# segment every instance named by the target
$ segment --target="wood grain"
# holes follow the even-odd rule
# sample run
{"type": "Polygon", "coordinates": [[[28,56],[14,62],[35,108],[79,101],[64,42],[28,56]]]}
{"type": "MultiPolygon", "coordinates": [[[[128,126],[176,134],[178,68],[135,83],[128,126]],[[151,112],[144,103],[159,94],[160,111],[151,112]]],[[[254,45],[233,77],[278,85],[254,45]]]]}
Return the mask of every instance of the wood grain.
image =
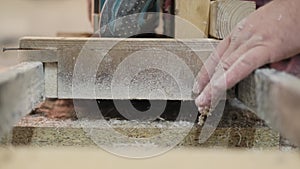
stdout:
{"type": "Polygon", "coordinates": [[[251,13],[255,11],[256,7],[255,2],[248,1],[230,0],[221,0],[219,1],[213,1],[211,2],[210,11],[210,22],[209,35],[215,38],[219,39],[223,39],[229,35],[230,33],[239,22],[246,17],[251,13]]]}
{"type": "Polygon", "coordinates": [[[299,122],[300,116],[299,112],[300,108],[299,99],[300,101],[300,79],[291,75],[285,73],[267,69],[266,69],[256,71],[255,77],[256,85],[257,114],[263,119],[272,127],[281,133],[284,137],[288,138],[292,142],[299,146],[300,144],[300,133],[299,135],[300,128],[300,124],[299,122]]]}
{"type": "Polygon", "coordinates": [[[179,17],[176,17],[175,24],[175,37],[178,38],[203,38],[208,37],[209,17],[210,4],[210,0],[176,0],[176,15],[179,17]],[[185,20],[187,21],[182,21],[185,20]]]}
{"type": "MultiPolygon", "coordinates": [[[[202,67],[203,63],[214,49],[219,41],[208,39],[188,39],[181,41],[173,39],[124,39],[84,38],[38,38],[28,37],[20,40],[20,47],[47,48],[55,48],[57,52],[58,71],[57,80],[57,97],[68,99],[74,98],[85,99],[90,99],[94,98],[101,99],[149,99],[158,100],[162,99],[162,94],[156,91],[159,89],[165,93],[163,99],[170,100],[193,100],[192,87],[194,82],[194,78],[202,67]],[[111,84],[116,71],[121,69],[124,71],[124,77],[131,78],[132,81],[127,81],[118,76],[115,80],[116,84],[124,84],[123,87],[129,87],[130,95],[124,89],[112,96],[111,84]],[[73,73],[76,71],[77,87],[73,85],[74,79],[73,73]],[[95,75],[96,81],[91,83],[95,75]],[[129,62],[129,58],[134,60],[129,62]]],[[[49,61],[43,60],[44,64],[49,61]]],[[[49,80],[50,84],[53,81],[49,80]]],[[[56,91],[51,92],[56,94],[56,91]]]]}
{"type": "Polygon", "coordinates": [[[19,120],[28,113],[29,113],[43,100],[44,94],[44,81],[43,68],[42,63],[38,62],[24,63],[15,66],[10,68],[5,71],[0,73],[0,138],[7,132],[11,130],[12,126],[19,120]]]}
{"type": "Polygon", "coordinates": [[[0,156],[2,168],[11,169],[42,169],[65,168],[80,169],[84,168],[93,169],[103,168],[110,169],[121,168],[125,169],[129,168],[134,169],[146,168],[144,169],[163,168],[181,169],[184,168],[211,168],[234,169],[240,169],[241,165],[245,169],[275,169],[300,168],[299,153],[295,152],[286,153],[278,151],[244,151],[220,149],[215,150],[209,149],[175,149],[160,155],[144,159],[130,159],[118,156],[102,150],[101,149],[71,148],[46,148],[42,149],[38,148],[14,148],[1,150],[0,156]]]}

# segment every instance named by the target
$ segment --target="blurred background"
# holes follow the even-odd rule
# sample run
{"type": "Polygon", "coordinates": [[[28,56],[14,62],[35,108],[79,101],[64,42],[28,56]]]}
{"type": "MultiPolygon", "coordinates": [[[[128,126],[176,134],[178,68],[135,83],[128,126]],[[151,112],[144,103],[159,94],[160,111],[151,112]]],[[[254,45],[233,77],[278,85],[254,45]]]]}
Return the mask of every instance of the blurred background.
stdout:
{"type": "Polygon", "coordinates": [[[11,65],[18,63],[18,51],[1,52],[3,47],[18,47],[18,38],[25,36],[55,36],[59,32],[92,32],[92,27],[88,19],[87,5],[86,0],[0,0],[0,44],[1,48],[0,57],[0,71],[11,65]]]}

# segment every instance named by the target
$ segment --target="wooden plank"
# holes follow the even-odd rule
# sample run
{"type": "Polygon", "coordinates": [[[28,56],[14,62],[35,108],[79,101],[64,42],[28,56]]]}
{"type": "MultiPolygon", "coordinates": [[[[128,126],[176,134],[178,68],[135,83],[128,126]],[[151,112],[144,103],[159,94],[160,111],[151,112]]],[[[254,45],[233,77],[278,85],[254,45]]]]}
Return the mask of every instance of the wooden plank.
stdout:
{"type": "Polygon", "coordinates": [[[243,80],[237,85],[237,90],[236,88],[237,94],[236,92],[236,97],[240,100],[254,112],[256,112],[257,108],[256,92],[256,88],[255,77],[254,73],[252,74],[243,80]]]}
{"type": "MultiPolygon", "coordinates": [[[[181,138],[178,147],[218,147],[231,148],[236,147],[250,149],[279,149],[279,134],[273,131],[269,128],[251,112],[232,107],[227,105],[223,117],[217,128],[212,134],[210,138],[203,143],[198,143],[199,135],[202,130],[200,126],[194,125],[194,122],[155,121],[150,123],[145,122],[118,120],[111,119],[107,121],[96,118],[87,119],[73,121],[69,120],[61,121],[53,120],[40,116],[28,116],[21,120],[14,128],[11,138],[8,142],[16,146],[64,146],[95,147],[97,142],[110,146],[113,143],[119,144],[124,143],[124,139],[117,137],[115,133],[111,131],[111,127],[125,135],[136,138],[148,138],[162,133],[162,131],[169,131],[172,133],[165,134],[157,140],[155,139],[150,140],[150,143],[162,147],[169,145],[169,141],[177,138],[181,138]],[[92,128],[94,132],[99,131],[93,134],[94,138],[98,135],[96,144],[87,133],[92,128]]],[[[101,113],[106,113],[103,109],[101,113]]],[[[144,141],[149,144],[149,140],[144,141]]]]}
{"type": "Polygon", "coordinates": [[[151,158],[141,159],[137,160],[120,157],[119,156],[100,149],[72,148],[13,148],[11,149],[4,149],[0,151],[1,167],[8,169],[23,169],[27,168],[36,169],[70,168],[75,169],[89,168],[90,169],[103,168],[107,169],[124,168],[138,169],[143,168],[147,169],[160,168],[170,168],[174,169],[191,168],[206,168],[239,169],[243,166],[243,169],[281,169],[300,168],[299,152],[292,152],[286,153],[278,151],[246,151],[217,149],[174,149],[158,156],[151,158]]]}
{"type": "Polygon", "coordinates": [[[176,0],[176,14],[177,16],[175,20],[175,37],[178,38],[203,38],[208,37],[209,19],[210,0],[176,0]]]}
{"type": "Polygon", "coordinates": [[[87,32],[59,32],[55,35],[58,37],[92,37],[93,35],[93,33],[87,32]]]}
{"type": "Polygon", "coordinates": [[[44,92],[44,79],[43,68],[42,63],[38,62],[23,63],[16,66],[12,67],[7,70],[0,73],[0,138],[7,132],[9,131],[16,122],[32,110],[43,100],[44,92]]]}
{"type": "MultiPolygon", "coordinates": [[[[61,121],[56,121],[34,117],[37,125],[28,124],[26,125],[19,125],[14,128],[11,143],[15,146],[58,146],[91,147],[96,147],[96,144],[86,132],[86,130],[92,130],[86,127],[83,129],[80,121],[76,122],[68,121],[65,122],[61,121]]],[[[194,126],[189,133],[178,145],[180,147],[225,147],[223,148],[235,147],[251,149],[279,149],[279,137],[278,133],[274,132],[267,127],[250,128],[230,127],[221,127],[217,128],[209,139],[205,142],[201,144],[197,142],[200,129],[194,126]]],[[[165,130],[170,130],[169,126],[175,126],[172,130],[173,133],[167,137],[160,138],[159,140],[152,140],[151,144],[163,147],[168,146],[170,140],[174,140],[179,137],[185,136],[185,130],[188,129],[183,123],[173,122],[153,122],[146,125],[144,123],[138,124],[128,121],[115,122],[118,120],[113,120],[107,123],[119,123],[122,127],[114,126],[114,129],[123,134],[138,138],[147,138],[158,134],[165,130]]],[[[124,139],[115,136],[111,129],[106,126],[104,122],[91,120],[83,123],[85,125],[89,125],[93,126],[93,133],[99,133],[97,137],[101,143],[107,146],[113,146],[112,143],[119,144],[129,144],[128,142],[124,142],[124,139]],[[97,124],[96,128],[93,124],[97,124]]],[[[24,121],[33,122],[33,120],[29,118],[25,118],[24,121]]],[[[145,140],[145,144],[150,142],[145,140]]],[[[95,134],[92,138],[96,138],[95,134]]]]}
{"type": "MultiPolygon", "coordinates": [[[[20,43],[20,47],[44,48],[47,47],[56,48],[58,60],[58,98],[72,99],[70,98],[89,99],[95,98],[100,99],[145,99],[162,100],[161,93],[156,92],[159,87],[167,95],[162,99],[171,100],[193,100],[191,90],[194,82],[194,78],[201,68],[203,63],[214,49],[219,41],[208,39],[203,39],[185,40],[181,41],[172,39],[116,39],[112,38],[108,39],[100,38],[28,38],[21,39],[20,43]],[[128,65],[123,67],[125,71],[129,71],[125,76],[140,73],[135,81],[125,84],[126,87],[130,86],[129,91],[131,91],[130,95],[124,92],[129,90],[121,90],[116,96],[112,96],[111,84],[113,76],[120,64],[132,55],[135,60],[127,63],[128,65]],[[77,83],[78,87],[74,87],[76,92],[72,92],[73,75],[76,62],[83,72],[78,76],[81,81],[77,83]],[[156,70],[152,69],[147,69],[143,72],[136,72],[136,68],[145,68],[150,66],[156,67],[156,70]],[[97,71],[96,76],[96,95],[94,89],[95,83],[88,83],[94,78],[93,71],[97,71]],[[160,70],[162,70],[171,72],[172,76],[160,70]],[[179,92],[178,85],[184,88],[179,92]],[[152,85],[159,84],[159,86],[152,85]]],[[[123,84],[125,80],[118,78],[115,84],[123,84]]]]}
{"type": "Polygon", "coordinates": [[[283,136],[287,138],[293,143],[300,146],[300,133],[299,135],[300,128],[300,124],[299,122],[300,116],[299,112],[300,108],[299,99],[300,101],[300,79],[291,75],[273,70],[267,69],[262,69],[255,72],[256,88],[257,114],[263,119],[271,126],[275,129],[279,131],[283,136]]]}
{"type": "Polygon", "coordinates": [[[285,73],[270,69],[259,69],[252,75],[247,78],[242,82],[238,86],[238,92],[237,97],[261,118],[267,122],[273,129],[279,131],[282,135],[282,136],[287,138],[296,145],[300,145],[300,138],[299,134],[300,128],[297,119],[300,118],[298,111],[300,107],[298,101],[300,98],[300,89],[299,91],[300,80],[296,77],[285,73]]]}
{"type": "Polygon", "coordinates": [[[228,0],[221,0],[217,1],[212,1],[210,7],[210,22],[209,35],[215,38],[219,39],[223,39],[229,35],[230,33],[239,22],[246,17],[251,13],[255,11],[256,7],[255,2],[250,1],[228,0]]]}
{"type": "Polygon", "coordinates": [[[45,50],[28,50],[20,51],[19,54],[20,62],[42,62],[53,63],[58,62],[57,53],[56,49],[55,48],[51,48],[45,47],[45,50]]]}
{"type": "Polygon", "coordinates": [[[58,66],[57,62],[51,63],[47,63],[49,62],[45,63],[44,64],[45,85],[45,96],[47,96],[47,98],[57,98],[58,94],[57,88],[58,90],[58,82],[57,78],[58,70],[58,66]]]}

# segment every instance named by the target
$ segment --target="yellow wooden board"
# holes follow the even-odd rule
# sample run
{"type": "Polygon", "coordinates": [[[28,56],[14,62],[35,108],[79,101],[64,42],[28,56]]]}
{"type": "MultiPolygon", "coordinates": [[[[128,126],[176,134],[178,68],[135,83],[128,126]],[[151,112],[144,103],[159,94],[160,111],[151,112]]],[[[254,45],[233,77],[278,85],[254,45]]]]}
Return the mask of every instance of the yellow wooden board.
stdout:
{"type": "Polygon", "coordinates": [[[116,156],[98,149],[67,149],[63,148],[57,149],[14,149],[0,149],[0,168],[11,169],[54,169],[58,168],[71,169],[98,169],[102,168],[107,169],[117,168],[122,169],[144,169],[167,168],[173,169],[194,168],[236,169],[288,169],[292,168],[296,169],[300,169],[300,158],[299,153],[293,152],[286,153],[277,151],[250,151],[216,150],[207,150],[203,149],[191,150],[184,149],[180,150],[172,150],[162,155],[146,159],[130,159],[116,156]]]}
{"type": "Polygon", "coordinates": [[[208,33],[209,17],[210,4],[210,0],[176,0],[176,15],[179,17],[176,17],[175,24],[175,37],[184,38],[194,38],[207,37],[208,33]]]}

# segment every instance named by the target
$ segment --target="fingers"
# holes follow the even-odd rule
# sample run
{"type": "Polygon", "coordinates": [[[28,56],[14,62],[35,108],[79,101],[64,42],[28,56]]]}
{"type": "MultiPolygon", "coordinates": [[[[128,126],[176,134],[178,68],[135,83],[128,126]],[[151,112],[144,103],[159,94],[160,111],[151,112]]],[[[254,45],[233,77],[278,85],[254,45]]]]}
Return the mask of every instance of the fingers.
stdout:
{"type": "MultiPolygon", "coordinates": [[[[195,102],[197,107],[209,107],[213,105],[212,103],[217,101],[218,99],[225,90],[226,92],[226,85],[225,81],[219,81],[217,77],[221,78],[222,77],[226,74],[225,73],[220,71],[218,71],[218,75],[215,74],[212,78],[210,82],[206,85],[204,89],[201,93],[196,99],[195,102]],[[221,84],[216,84],[218,83],[223,83],[221,84]],[[219,74],[220,73],[222,74],[219,74]]],[[[221,68],[217,68],[220,70],[221,70],[221,68]]]]}
{"type": "Polygon", "coordinates": [[[205,87],[209,82],[211,78],[215,71],[215,67],[217,66],[219,62],[221,57],[228,47],[230,43],[230,38],[227,38],[220,42],[216,49],[216,51],[212,53],[210,57],[206,60],[196,78],[196,80],[193,89],[193,93],[198,94],[200,94],[205,87]]]}
{"type": "MultiPolygon", "coordinates": [[[[227,71],[231,66],[232,65],[244,54],[252,48],[252,46],[247,43],[249,42],[246,42],[235,50],[231,52],[228,56],[225,56],[225,53],[224,55],[221,59],[214,75],[212,76],[215,76],[214,79],[217,79],[224,75],[225,71],[227,71]]],[[[251,41],[250,39],[249,41],[251,41]]]]}
{"type": "Polygon", "coordinates": [[[243,79],[250,74],[254,70],[259,67],[269,62],[270,60],[270,53],[263,47],[257,47],[249,50],[238,58],[223,75],[215,78],[215,80],[213,76],[212,82],[207,85],[199,97],[195,101],[197,106],[199,107],[210,106],[212,100],[213,102],[214,98],[218,98],[225,90],[230,88],[237,84],[239,81],[243,79]]]}
{"type": "MultiPolygon", "coordinates": [[[[197,76],[196,81],[193,88],[193,92],[198,95],[205,87],[209,82],[212,76],[215,72],[215,68],[219,63],[222,58],[227,58],[243,44],[248,41],[251,37],[252,33],[251,32],[251,28],[247,27],[245,27],[246,23],[246,20],[242,20],[237,26],[230,36],[225,39],[221,41],[216,50],[207,60],[197,76]]],[[[223,66],[225,70],[229,69],[230,65],[230,64],[226,65],[223,65],[223,66]]]]}
{"type": "Polygon", "coordinates": [[[271,58],[270,52],[264,47],[256,47],[258,48],[253,48],[239,58],[225,74],[226,75],[222,77],[226,79],[218,79],[218,81],[220,81],[225,80],[227,88],[230,88],[237,84],[240,81],[246,77],[250,74],[256,69],[270,62],[271,58]]]}

